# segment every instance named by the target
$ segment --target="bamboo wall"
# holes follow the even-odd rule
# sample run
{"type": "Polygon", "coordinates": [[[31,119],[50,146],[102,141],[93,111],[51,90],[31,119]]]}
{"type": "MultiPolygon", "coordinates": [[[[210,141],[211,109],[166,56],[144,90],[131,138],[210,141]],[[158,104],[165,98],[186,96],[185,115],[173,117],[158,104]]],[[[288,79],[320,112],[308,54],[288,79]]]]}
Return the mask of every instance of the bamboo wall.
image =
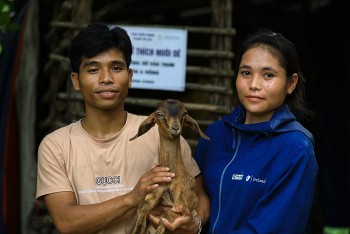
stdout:
{"type": "MultiPolygon", "coordinates": [[[[232,1],[224,0],[201,1],[201,6],[195,1],[191,4],[185,6],[185,1],[178,1],[178,14],[191,14],[198,19],[203,18],[205,22],[191,24],[194,20],[189,19],[186,25],[179,25],[166,19],[162,20],[148,20],[142,21],[142,17],[136,18],[128,17],[125,12],[124,19],[114,20],[110,12],[114,12],[121,17],[117,11],[123,12],[126,3],[122,1],[107,1],[98,11],[93,0],[73,0],[56,4],[57,11],[50,23],[51,29],[45,37],[51,41],[51,50],[44,68],[44,76],[48,76],[50,87],[43,98],[43,103],[50,107],[48,116],[40,123],[40,127],[49,131],[53,130],[68,123],[76,120],[84,116],[84,111],[82,99],[72,88],[69,76],[69,61],[67,57],[70,43],[75,34],[83,27],[91,21],[103,21],[116,24],[139,26],[152,26],[187,29],[188,33],[188,45],[186,75],[186,86],[184,92],[137,90],[131,89],[125,103],[128,111],[138,114],[150,114],[161,99],[175,98],[184,102],[189,112],[198,122],[202,129],[206,128],[209,124],[227,114],[233,104],[231,80],[234,74],[232,63],[234,56],[232,49],[232,39],[235,34],[235,30],[232,26],[232,1]]],[[[167,1],[159,1],[158,11],[166,14],[173,6],[167,1]]],[[[184,135],[192,146],[195,146],[198,137],[189,135],[186,131],[184,135]]],[[[150,13],[150,9],[145,9],[145,14],[152,14],[143,19],[151,18],[158,14],[156,10],[150,13]]],[[[143,3],[140,1],[134,1],[134,6],[143,3]]],[[[142,15],[140,12],[131,14],[142,15]]],[[[182,16],[184,22],[187,16],[182,16]]],[[[102,5],[103,0],[98,3],[102,5]]]]}

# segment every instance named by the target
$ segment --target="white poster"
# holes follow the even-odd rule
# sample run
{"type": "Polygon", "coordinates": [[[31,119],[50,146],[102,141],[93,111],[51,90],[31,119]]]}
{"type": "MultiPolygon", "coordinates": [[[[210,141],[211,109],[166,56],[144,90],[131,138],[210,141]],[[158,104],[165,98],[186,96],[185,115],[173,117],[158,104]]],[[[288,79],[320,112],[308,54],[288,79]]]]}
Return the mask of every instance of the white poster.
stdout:
{"type": "Polygon", "coordinates": [[[128,33],[133,45],[132,61],[130,66],[133,71],[133,78],[131,88],[142,89],[162,90],[181,91],[185,91],[186,69],[187,39],[187,30],[179,29],[172,29],[148,27],[122,26],[128,33]]]}

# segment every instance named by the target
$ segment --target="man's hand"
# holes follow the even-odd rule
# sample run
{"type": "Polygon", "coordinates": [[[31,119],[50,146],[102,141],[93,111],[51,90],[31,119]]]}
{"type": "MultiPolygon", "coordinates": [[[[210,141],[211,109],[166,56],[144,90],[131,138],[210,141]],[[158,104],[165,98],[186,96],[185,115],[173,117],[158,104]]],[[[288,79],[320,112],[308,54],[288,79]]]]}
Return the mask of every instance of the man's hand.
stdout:
{"type": "MultiPolygon", "coordinates": [[[[193,217],[189,209],[185,207],[181,206],[175,206],[171,208],[173,212],[179,214],[179,218],[178,216],[171,224],[167,219],[163,218],[162,217],[162,222],[164,227],[168,230],[175,234],[193,233],[197,232],[199,227],[197,222],[193,217]]],[[[169,207],[163,206],[159,206],[158,209],[150,213],[148,217],[149,220],[152,224],[155,229],[160,223],[160,214],[168,209],[169,209],[169,207]]]]}
{"type": "Polygon", "coordinates": [[[173,177],[175,177],[175,174],[171,172],[169,168],[167,167],[162,167],[156,166],[151,169],[151,170],[147,172],[141,177],[131,193],[134,206],[137,207],[140,203],[140,202],[144,200],[145,197],[148,193],[153,191],[158,188],[160,183],[163,183],[170,182],[173,177]]]}

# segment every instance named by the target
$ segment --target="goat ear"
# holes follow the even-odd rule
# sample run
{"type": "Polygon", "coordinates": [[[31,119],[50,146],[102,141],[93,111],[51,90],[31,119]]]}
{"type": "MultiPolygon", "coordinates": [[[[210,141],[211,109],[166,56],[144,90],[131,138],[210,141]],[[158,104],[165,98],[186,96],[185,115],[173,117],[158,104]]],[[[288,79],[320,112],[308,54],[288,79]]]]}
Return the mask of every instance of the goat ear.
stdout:
{"type": "Polygon", "coordinates": [[[200,134],[201,137],[207,140],[210,140],[210,138],[203,133],[198,124],[191,116],[187,115],[185,117],[185,121],[184,121],[187,126],[191,127],[191,129],[200,134]]]}
{"type": "Polygon", "coordinates": [[[138,132],[135,136],[129,139],[129,141],[131,141],[144,134],[152,128],[155,124],[155,112],[154,112],[141,123],[139,127],[138,132]]]}

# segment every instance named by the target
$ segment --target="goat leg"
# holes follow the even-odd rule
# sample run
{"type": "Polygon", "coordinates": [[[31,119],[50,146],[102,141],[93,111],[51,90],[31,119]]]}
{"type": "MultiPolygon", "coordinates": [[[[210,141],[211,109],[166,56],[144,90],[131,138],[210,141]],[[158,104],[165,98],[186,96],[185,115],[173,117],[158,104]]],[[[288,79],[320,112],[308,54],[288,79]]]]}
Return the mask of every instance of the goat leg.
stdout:
{"type": "Polygon", "coordinates": [[[156,230],[156,234],[164,234],[165,232],[165,228],[163,224],[162,220],[161,218],[160,223],[158,226],[156,230]]]}
{"type": "Polygon", "coordinates": [[[160,187],[156,190],[146,195],[145,200],[141,202],[138,208],[137,213],[137,219],[133,232],[133,234],[146,234],[146,232],[148,228],[148,221],[147,216],[152,209],[158,204],[163,194],[166,189],[162,187],[160,187]]]}

